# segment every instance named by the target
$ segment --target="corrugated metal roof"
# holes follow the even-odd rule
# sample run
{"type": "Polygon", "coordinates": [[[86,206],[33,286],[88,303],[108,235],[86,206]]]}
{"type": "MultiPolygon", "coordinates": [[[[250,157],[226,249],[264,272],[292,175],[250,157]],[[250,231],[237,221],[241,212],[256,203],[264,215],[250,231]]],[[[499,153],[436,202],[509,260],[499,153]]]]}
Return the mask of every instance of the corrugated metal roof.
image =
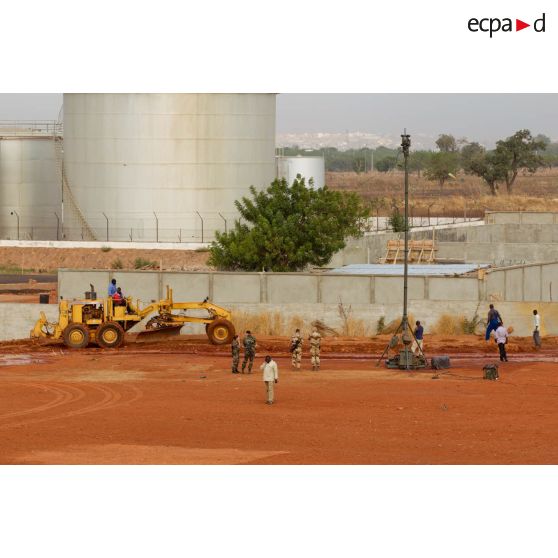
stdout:
{"type": "MultiPolygon", "coordinates": [[[[442,276],[447,275],[451,276],[460,275],[476,271],[476,270],[489,268],[490,264],[472,264],[436,264],[422,265],[410,264],[408,267],[408,274],[415,276],[442,276]]],[[[404,264],[353,264],[332,270],[331,273],[368,275],[403,275],[404,271],[404,264]]]]}

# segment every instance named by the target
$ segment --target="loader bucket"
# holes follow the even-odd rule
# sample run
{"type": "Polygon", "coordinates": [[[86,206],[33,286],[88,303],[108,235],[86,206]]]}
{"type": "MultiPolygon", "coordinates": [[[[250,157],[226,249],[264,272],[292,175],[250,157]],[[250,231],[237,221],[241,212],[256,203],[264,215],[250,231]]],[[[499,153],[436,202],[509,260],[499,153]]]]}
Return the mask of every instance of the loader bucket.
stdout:
{"type": "Polygon", "coordinates": [[[153,329],[147,329],[137,334],[136,339],[136,343],[147,343],[163,341],[171,337],[178,336],[184,324],[175,325],[153,329]]]}

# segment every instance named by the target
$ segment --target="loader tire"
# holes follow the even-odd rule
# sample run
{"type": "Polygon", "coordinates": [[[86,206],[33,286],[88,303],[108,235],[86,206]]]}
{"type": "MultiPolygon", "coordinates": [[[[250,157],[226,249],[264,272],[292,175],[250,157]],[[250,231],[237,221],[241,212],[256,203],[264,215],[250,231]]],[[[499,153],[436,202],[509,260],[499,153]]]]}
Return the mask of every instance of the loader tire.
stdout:
{"type": "Polygon", "coordinates": [[[207,325],[207,334],[209,339],[212,344],[219,345],[227,344],[231,343],[235,333],[235,329],[232,323],[225,319],[216,319],[207,325]]]}
{"type": "Polygon", "coordinates": [[[123,344],[125,332],[118,322],[105,322],[96,330],[96,341],[99,346],[106,349],[118,348],[123,344]]]}
{"type": "Polygon", "coordinates": [[[68,325],[64,330],[63,337],[65,345],[69,348],[78,349],[87,347],[90,341],[90,334],[88,328],[84,324],[76,323],[68,325]]]}

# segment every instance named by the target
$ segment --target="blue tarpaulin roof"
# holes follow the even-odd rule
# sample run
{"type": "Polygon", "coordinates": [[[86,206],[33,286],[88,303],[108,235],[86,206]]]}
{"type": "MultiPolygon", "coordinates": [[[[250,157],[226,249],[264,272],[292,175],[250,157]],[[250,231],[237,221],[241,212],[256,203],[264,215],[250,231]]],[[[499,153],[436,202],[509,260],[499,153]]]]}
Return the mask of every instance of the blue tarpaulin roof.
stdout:
{"type": "MultiPolygon", "coordinates": [[[[484,264],[437,264],[419,265],[409,264],[408,269],[408,274],[416,276],[427,276],[460,275],[476,271],[480,268],[486,269],[491,265],[482,263],[484,264]]],[[[330,273],[368,275],[403,275],[404,271],[404,264],[353,264],[332,270],[330,273]]]]}

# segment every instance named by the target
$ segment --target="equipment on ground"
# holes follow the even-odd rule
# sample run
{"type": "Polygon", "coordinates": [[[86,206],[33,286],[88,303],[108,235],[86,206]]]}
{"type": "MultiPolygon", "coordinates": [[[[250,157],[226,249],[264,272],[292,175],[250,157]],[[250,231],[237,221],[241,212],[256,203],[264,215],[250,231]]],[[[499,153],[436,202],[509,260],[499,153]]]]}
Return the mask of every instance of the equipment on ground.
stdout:
{"type": "Polygon", "coordinates": [[[431,358],[431,368],[435,370],[449,369],[451,366],[450,357],[446,355],[441,356],[436,356],[431,358]]]}
{"type": "Polygon", "coordinates": [[[59,322],[49,323],[43,311],[31,332],[31,338],[62,339],[68,348],[83,348],[92,342],[103,348],[117,348],[123,344],[126,332],[151,314],[156,313],[146,324],[146,331],[140,333],[140,336],[155,334],[177,334],[184,323],[205,323],[206,333],[211,343],[219,345],[230,343],[235,333],[235,329],[231,321],[231,312],[206,300],[202,302],[174,302],[171,290],[167,285],[166,299],[154,302],[140,309],[140,300],[134,304],[131,297],[125,298],[120,305],[110,297],[105,299],[97,298],[92,284],[91,291],[85,292],[85,300],[61,300],[59,304],[59,322]],[[204,311],[205,316],[188,314],[187,311],[204,311]]]}
{"type": "Polygon", "coordinates": [[[498,364],[488,364],[483,367],[483,378],[485,379],[494,381],[499,379],[498,364]]]}

